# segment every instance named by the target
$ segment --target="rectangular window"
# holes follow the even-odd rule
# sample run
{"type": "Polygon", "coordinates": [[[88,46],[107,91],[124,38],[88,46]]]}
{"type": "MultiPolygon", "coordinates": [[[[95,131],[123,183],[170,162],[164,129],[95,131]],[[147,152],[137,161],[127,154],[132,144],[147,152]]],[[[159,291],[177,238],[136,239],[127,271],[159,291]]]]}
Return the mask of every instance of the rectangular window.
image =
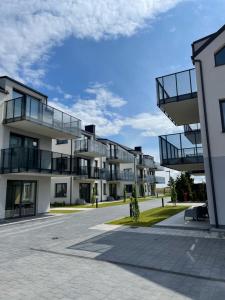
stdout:
{"type": "Polygon", "coordinates": [[[106,195],[107,195],[106,184],[105,182],[103,185],[103,194],[106,195]]]}
{"type": "Polygon", "coordinates": [[[67,183],[56,183],[55,186],[55,196],[56,198],[61,197],[67,197],[67,183]]]}
{"type": "Polygon", "coordinates": [[[126,192],[128,193],[132,193],[132,185],[126,185],[126,192]]]}
{"type": "Polygon", "coordinates": [[[225,99],[219,101],[220,105],[221,120],[222,127],[222,131],[225,132],[225,99]]]}
{"type": "Polygon", "coordinates": [[[57,139],[56,142],[57,145],[64,144],[68,144],[68,140],[61,140],[57,139]]]}

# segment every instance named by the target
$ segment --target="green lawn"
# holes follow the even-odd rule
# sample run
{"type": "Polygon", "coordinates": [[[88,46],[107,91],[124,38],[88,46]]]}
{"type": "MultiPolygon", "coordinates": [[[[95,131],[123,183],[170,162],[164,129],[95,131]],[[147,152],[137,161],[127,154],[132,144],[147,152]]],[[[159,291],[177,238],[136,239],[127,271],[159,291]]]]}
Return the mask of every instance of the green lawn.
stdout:
{"type": "Polygon", "coordinates": [[[63,210],[63,207],[62,210],[57,210],[51,209],[50,208],[49,213],[64,214],[68,214],[80,212],[79,210],[63,210]]]}
{"type": "MultiPolygon", "coordinates": [[[[114,206],[128,204],[130,203],[130,199],[128,198],[125,203],[124,200],[122,200],[111,202],[99,202],[98,205],[99,208],[114,206]]],[[[87,205],[65,205],[64,207],[81,208],[94,208],[96,207],[95,203],[94,205],[90,204],[85,204],[87,205]]],[[[147,196],[149,197],[142,198],[138,198],[138,201],[141,202],[147,201],[150,200],[157,199],[156,196],[147,196]]],[[[54,209],[53,205],[51,208],[54,209]]],[[[63,205],[62,208],[63,210],[63,205]]],[[[158,199],[160,199],[159,197],[158,199]]]]}
{"type": "Polygon", "coordinates": [[[140,213],[140,217],[138,222],[134,222],[130,217],[126,217],[108,222],[107,224],[119,225],[140,226],[145,227],[149,227],[166,219],[188,208],[187,206],[167,206],[163,207],[159,207],[144,211],[140,213]]]}

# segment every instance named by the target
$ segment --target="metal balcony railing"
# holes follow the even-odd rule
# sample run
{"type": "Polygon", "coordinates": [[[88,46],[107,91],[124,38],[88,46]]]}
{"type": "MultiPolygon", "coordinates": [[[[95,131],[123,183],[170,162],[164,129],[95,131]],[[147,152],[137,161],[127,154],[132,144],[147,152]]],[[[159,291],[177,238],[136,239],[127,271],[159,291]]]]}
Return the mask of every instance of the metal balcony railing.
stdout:
{"type": "Polygon", "coordinates": [[[117,148],[117,149],[108,150],[107,152],[107,156],[108,160],[117,160],[125,162],[134,162],[134,158],[133,154],[132,154],[125,150],[121,148],[117,148]]]}
{"type": "Polygon", "coordinates": [[[167,103],[176,101],[180,101],[192,98],[196,98],[197,96],[197,92],[196,77],[195,68],[191,69],[171,74],[156,78],[157,94],[157,102],[158,106],[167,103]]]}
{"type": "Polygon", "coordinates": [[[4,122],[5,124],[9,123],[23,120],[27,120],[31,121],[40,125],[47,126],[53,129],[67,133],[69,133],[79,138],[81,134],[81,121],[74,117],[55,108],[45,104],[38,100],[30,96],[26,95],[26,96],[21,97],[6,101],[4,104],[5,105],[4,116],[4,122]]]}
{"type": "Polygon", "coordinates": [[[15,148],[1,149],[1,173],[7,173],[30,172],[52,173],[56,174],[71,174],[71,157],[68,155],[50,151],[42,150],[34,148],[14,147],[15,148]]]}
{"type": "Polygon", "coordinates": [[[107,156],[107,149],[106,145],[103,144],[97,141],[93,140],[81,139],[83,140],[76,140],[75,143],[75,152],[84,152],[95,153],[101,156],[107,156]]]}
{"type": "MultiPolygon", "coordinates": [[[[203,163],[203,149],[201,143],[193,143],[190,139],[185,136],[185,133],[177,133],[179,134],[164,135],[159,137],[160,154],[161,164],[164,166],[169,165],[186,164],[203,163]]],[[[198,134],[193,131],[194,140],[198,141],[198,136],[194,136],[198,134]]]]}

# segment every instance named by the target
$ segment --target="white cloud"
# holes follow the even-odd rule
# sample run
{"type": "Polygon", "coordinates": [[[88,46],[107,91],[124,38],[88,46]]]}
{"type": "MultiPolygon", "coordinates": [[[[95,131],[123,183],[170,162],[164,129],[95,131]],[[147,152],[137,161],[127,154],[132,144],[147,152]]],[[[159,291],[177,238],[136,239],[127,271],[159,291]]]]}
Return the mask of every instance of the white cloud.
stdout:
{"type": "Polygon", "coordinates": [[[67,106],[59,101],[58,98],[54,98],[50,104],[69,113],[74,115],[82,120],[83,125],[92,124],[96,125],[97,134],[103,136],[112,136],[120,133],[124,127],[129,127],[140,131],[142,136],[145,137],[157,136],[163,134],[176,132],[180,130],[162,113],[141,113],[134,116],[124,117],[119,109],[128,104],[126,100],[111,92],[106,84],[96,84],[92,85],[85,90],[87,97],[78,97],[70,101],[70,105],[67,106]]]}
{"type": "Polygon", "coordinates": [[[0,55],[0,73],[8,75],[35,84],[39,84],[46,72],[45,65],[48,58],[53,47],[61,44],[64,40],[70,36],[78,38],[88,38],[96,40],[111,38],[115,38],[119,36],[130,36],[136,33],[140,29],[144,27],[157,16],[161,13],[165,12],[183,0],[94,0],[28,0],[6,0],[0,7],[0,24],[1,32],[0,55]]]}
{"type": "Polygon", "coordinates": [[[155,114],[146,112],[148,113],[141,113],[133,117],[128,118],[125,120],[125,124],[133,128],[133,129],[137,129],[141,130],[143,136],[147,137],[148,136],[156,136],[168,133],[168,132],[171,133],[179,131],[178,127],[177,127],[162,113],[155,113],[155,114]]]}

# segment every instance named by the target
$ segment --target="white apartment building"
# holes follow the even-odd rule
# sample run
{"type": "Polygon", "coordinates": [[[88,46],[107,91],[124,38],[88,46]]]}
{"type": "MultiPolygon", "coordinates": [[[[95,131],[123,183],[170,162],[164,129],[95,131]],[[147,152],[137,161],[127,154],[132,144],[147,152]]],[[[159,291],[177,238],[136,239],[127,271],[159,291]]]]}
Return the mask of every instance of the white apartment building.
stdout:
{"type": "Polygon", "coordinates": [[[70,173],[70,156],[64,154],[52,152],[52,139],[59,139],[66,138],[68,139],[80,137],[81,125],[81,121],[48,105],[48,101],[47,96],[13,79],[3,75],[0,79],[0,146],[1,152],[0,163],[0,219],[29,216],[47,212],[50,204],[50,198],[51,176],[61,176],[70,173]]]}
{"type": "MultiPolygon", "coordinates": [[[[37,215],[48,212],[51,202],[59,202],[74,203],[82,199],[90,202],[94,186],[99,201],[107,200],[110,196],[115,199],[122,196],[124,185],[129,191],[129,186],[135,182],[134,175],[135,155],[128,149],[112,141],[95,137],[95,125],[86,126],[85,130],[81,130],[81,120],[48,105],[48,100],[47,96],[7,76],[1,76],[0,81],[0,200],[0,219],[14,218],[37,215]]],[[[151,180],[157,180],[153,175],[151,180]]]]}
{"type": "Polygon", "coordinates": [[[195,69],[188,70],[160,77],[156,79],[157,85],[158,105],[163,112],[177,125],[185,125],[183,133],[164,136],[159,136],[161,157],[161,164],[172,169],[188,171],[193,174],[205,174],[206,178],[207,193],[209,209],[210,225],[218,227],[225,227],[225,202],[224,198],[225,192],[225,117],[225,86],[224,82],[225,74],[225,25],[216,32],[193,42],[192,47],[192,59],[195,69]]]}
{"type": "Polygon", "coordinates": [[[51,195],[51,203],[64,203],[68,204],[83,203],[80,201],[90,202],[93,191],[93,187],[96,192],[98,201],[113,200],[123,198],[125,188],[127,197],[131,195],[133,186],[136,182],[137,194],[140,196],[154,195],[156,183],[165,183],[165,177],[155,176],[155,170],[160,169],[154,161],[153,157],[142,154],[141,146],[134,149],[126,147],[108,139],[95,136],[95,125],[87,125],[82,132],[81,138],[73,140],[57,141],[53,141],[53,150],[65,153],[74,156],[76,171],[70,178],[67,176],[60,178],[52,178],[51,195]]]}

